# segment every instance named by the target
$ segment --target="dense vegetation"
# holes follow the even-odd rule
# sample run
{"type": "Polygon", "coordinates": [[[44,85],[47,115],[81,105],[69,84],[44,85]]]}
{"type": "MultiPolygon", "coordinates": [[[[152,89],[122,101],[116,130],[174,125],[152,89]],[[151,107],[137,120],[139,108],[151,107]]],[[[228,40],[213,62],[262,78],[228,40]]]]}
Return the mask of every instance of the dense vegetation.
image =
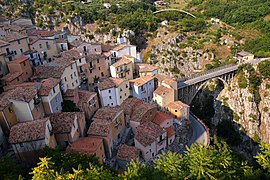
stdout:
{"type": "MultiPolygon", "coordinates": [[[[204,179],[261,179],[269,177],[270,171],[270,145],[261,145],[261,152],[255,158],[260,166],[258,170],[248,165],[246,161],[239,159],[226,143],[222,141],[218,141],[215,136],[213,139],[213,144],[206,148],[198,145],[193,145],[188,149],[184,155],[169,152],[160,154],[151,167],[137,162],[132,162],[123,173],[117,173],[95,163],[90,159],[83,155],[70,154],[66,156],[62,154],[58,151],[50,150],[51,152],[47,154],[47,157],[41,159],[37,166],[32,169],[30,174],[33,179],[45,179],[49,180],[60,179],[139,179],[204,179]]],[[[20,173],[15,171],[17,165],[14,163],[9,163],[8,167],[5,167],[6,162],[10,161],[6,158],[0,160],[1,174],[1,179],[16,179],[20,173]]]]}
{"type": "Polygon", "coordinates": [[[261,34],[253,39],[248,39],[244,47],[245,49],[254,53],[259,57],[263,57],[270,56],[270,41],[268,37],[270,36],[270,4],[270,0],[236,0],[232,1],[216,0],[192,0],[188,7],[196,6],[198,11],[202,11],[205,16],[209,18],[215,17],[220,19],[233,26],[237,28],[246,29],[258,29],[261,34]]]}

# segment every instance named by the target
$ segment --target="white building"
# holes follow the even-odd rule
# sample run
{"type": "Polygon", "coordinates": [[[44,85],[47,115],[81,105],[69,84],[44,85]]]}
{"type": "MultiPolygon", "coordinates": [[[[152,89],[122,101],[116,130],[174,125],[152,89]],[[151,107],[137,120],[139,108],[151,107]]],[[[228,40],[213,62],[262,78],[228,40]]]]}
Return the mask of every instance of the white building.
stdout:
{"type": "Polygon", "coordinates": [[[130,86],[132,90],[132,94],[134,98],[135,97],[141,99],[146,102],[150,102],[151,101],[153,97],[154,87],[154,78],[149,76],[145,76],[143,77],[138,78],[131,80],[130,81],[130,86]]]}
{"type": "Polygon", "coordinates": [[[123,57],[124,55],[128,55],[133,57],[134,58],[134,62],[141,62],[141,59],[139,53],[137,53],[136,46],[133,45],[121,44],[119,45],[118,45],[114,48],[112,49],[114,50],[111,50],[112,57],[117,58],[115,59],[123,57]]]}
{"type": "Polygon", "coordinates": [[[98,86],[98,90],[102,107],[106,106],[110,106],[113,107],[117,105],[121,105],[123,101],[129,97],[130,95],[129,87],[129,83],[127,79],[115,78],[110,78],[112,77],[104,79],[96,86],[98,86]]]}

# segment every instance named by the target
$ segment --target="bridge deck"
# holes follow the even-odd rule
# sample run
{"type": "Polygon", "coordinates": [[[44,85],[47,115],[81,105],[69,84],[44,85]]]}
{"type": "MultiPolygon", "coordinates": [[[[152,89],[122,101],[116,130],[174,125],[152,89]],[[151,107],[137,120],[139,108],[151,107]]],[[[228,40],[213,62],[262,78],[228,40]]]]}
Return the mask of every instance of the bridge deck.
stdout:
{"type": "MultiPolygon", "coordinates": [[[[179,89],[202,82],[213,78],[218,77],[222,75],[236,71],[241,64],[230,64],[232,65],[228,65],[224,66],[200,73],[197,76],[196,74],[184,80],[180,81],[178,81],[178,86],[177,84],[178,89],[179,89]]],[[[263,59],[258,59],[250,60],[243,63],[246,63],[256,64],[264,60],[269,60],[269,58],[261,58],[263,59]]]]}

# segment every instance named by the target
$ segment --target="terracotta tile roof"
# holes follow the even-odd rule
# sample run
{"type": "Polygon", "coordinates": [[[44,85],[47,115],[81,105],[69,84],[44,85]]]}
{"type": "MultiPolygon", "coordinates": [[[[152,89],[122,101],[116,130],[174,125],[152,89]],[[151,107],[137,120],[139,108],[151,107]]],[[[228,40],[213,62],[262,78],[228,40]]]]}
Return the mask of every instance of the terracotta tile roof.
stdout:
{"type": "Polygon", "coordinates": [[[116,157],[117,160],[122,160],[126,161],[137,160],[139,157],[139,151],[136,147],[132,146],[124,145],[126,144],[121,144],[119,147],[116,157]]]}
{"type": "Polygon", "coordinates": [[[103,139],[102,138],[94,137],[83,137],[81,138],[80,138],[67,147],[66,152],[75,152],[80,153],[90,156],[96,155],[95,154],[99,146],[103,143],[103,139]]]}
{"type": "Polygon", "coordinates": [[[5,36],[0,37],[0,39],[4,41],[9,42],[17,41],[18,40],[27,38],[27,36],[19,33],[13,32],[14,33],[9,33],[5,36]]]}
{"type": "Polygon", "coordinates": [[[38,35],[42,37],[50,37],[63,33],[61,32],[52,31],[38,30],[32,30],[34,31],[29,31],[28,33],[29,37],[31,35],[38,35]]]}
{"type": "Polygon", "coordinates": [[[64,93],[64,97],[74,97],[76,94],[76,90],[74,89],[66,89],[68,90],[64,93]]]}
{"type": "Polygon", "coordinates": [[[174,87],[177,82],[174,80],[166,76],[160,74],[156,74],[155,76],[154,74],[154,78],[158,80],[158,82],[162,83],[160,82],[162,82],[172,87],[174,87]]]}
{"type": "Polygon", "coordinates": [[[122,112],[123,111],[120,106],[117,106],[113,107],[103,107],[99,109],[98,109],[93,118],[94,119],[103,119],[109,121],[107,122],[112,122],[116,116],[122,112]]]}
{"type": "Polygon", "coordinates": [[[89,54],[86,56],[86,60],[89,64],[89,62],[96,61],[98,59],[103,60],[101,59],[105,60],[106,56],[103,54],[96,54],[98,53],[95,54],[91,53],[93,54],[89,54]]]}
{"type": "Polygon", "coordinates": [[[62,38],[58,39],[56,39],[56,43],[67,43],[67,40],[66,40],[62,38]]]}
{"type": "Polygon", "coordinates": [[[167,114],[163,112],[157,112],[154,119],[154,123],[156,123],[158,125],[162,124],[163,122],[169,119],[172,119],[174,117],[171,115],[167,114]]]}
{"type": "Polygon", "coordinates": [[[55,78],[61,78],[62,75],[65,69],[64,67],[58,66],[51,66],[47,64],[48,65],[41,65],[36,67],[35,72],[33,78],[34,79],[38,79],[55,78]]]}
{"type": "Polygon", "coordinates": [[[9,139],[9,143],[14,144],[18,143],[27,142],[38,140],[41,140],[45,138],[46,124],[47,121],[49,121],[49,118],[45,118],[43,119],[36,120],[20,123],[19,123],[11,127],[9,139]]]}
{"type": "Polygon", "coordinates": [[[29,57],[23,56],[20,58],[18,58],[13,61],[9,62],[10,63],[14,63],[19,64],[29,59],[27,58],[29,57]]]}
{"type": "Polygon", "coordinates": [[[71,42],[70,41],[70,45],[74,47],[76,47],[80,46],[83,42],[80,40],[75,40],[71,42]]]}
{"type": "Polygon", "coordinates": [[[176,109],[182,109],[184,107],[190,107],[188,105],[183,103],[184,102],[179,101],[175,101],[170,103],[166,106],[169,108],[176,109]]]}
{"type": "Polygon", "coordinates": [[[134,121],[139,122],[141,121],[143,117],[149,110],[156,109],[156,107],[148,103],[141,103],[143,104],[139,104],[138,106],[135,106],[135,108],[132,114],[130,121],[134,121]]]}
{"type": "Polygon", "coordinates": [[[155,70],[158,70],[158,68],[152,65],[143,63],[137,63],[136,66],[138,66],[139,72],[151,72],[155,70]]]}
{"type": "Polygon", "coordinates": [[[132,62],[132,61],[126,58],[122,58],[113,64],[111,66],[116,68],[123,65],[131,64],[132,62]]]}
{"type": "Polygon", "coordinates": [[[112,50],[115,46],[105,44],[101,44],[101,48],[103,52],[110,52],[110,50],[112,50]]]}
{"type": "Polygon", "coordinates": [[[4,27],[5,30],[8,30],[18,32],[25,30],[27,30],[23,27],[18,25],[11,24],[13,25],[7,24],[5,24],[4,27]]]}
{"type": "Polygon", "coordinates": [[[148,122],[146,122],[142,124],[137,127],[137,133],[135,135],[135,139],[139,142],[145,147],[156,141],[157,138],[162,135],[165,131],[165,130],[160,127],[161,126],[155,124],[155,123],[147,121],[148,122]]]}
{"type": "Polygon", "coordinates": [[[61,79],[51,78],[47,78],[49,79],[45,79],[40,82],[42,83],[41,87],[38,92],[40,94],[38,95],[44,96],[48,96],[51,90],[59,84],[60,80],[61,79]]]}
{"type": "Polygon", "coordinates": [[[8,94],[9,99],[20,101],[29,102],[37,95],[37,89],[35,87],[31,86],[19,86],[21,87],[16,87],[16,88],[11,90],[7,92],[8,94]]]}
{"type": "Polygon", "coordinates": [[[29,40],[29,44],[32,44],[38,41],[39,40],[41,39],[37,36],[32,36],[28,38],[29,40]]]}
{"type": "Polygon", "coordinates": [[[88,101],[95,97],[96,95],[97,97],[97,93],[95,92],[93,92],[85,90],[79,90],[78,92],[79,100],[77,105],[79,108],[83,108],[83,104],[88,103],[88,101]]]}
{"type": "Polygon", "coordinates": [[[60,113],[54,113],[50,115],[50,120],[52,125],[53,131],[55,134],[59,134],[70,133],[71,131],[72,126],[74,122],[76,115],[78,118],[77,113],[78,112],[64,112],[60,113]]]}
{"type": "Polygon", "coordinates": [[[57,65],[65,67],[65,68],[69,66],[74,63],[75,63],[75,60],[73,58],[67,57],[60,57],[56,59],[52,62],[48,63],[49,67],[50,65],[54,66],[56,65],[57,67],[57,65]]]}
{"type": "Polygon", "coordinates": [[[173,136],[174,134],[175,136],[175,132],[173,128],[171,127],[167,128],[166,129],[168,139],[169,138],[173,136]]]}
{"type": "Polygon", "coordinates": [[[153,93],[154,94],[156,94],[163,97],[167,95],[169,93],[174,92],[174,89],[166,87],[162,85],[158,87],[153,93]]]}
{"type": "Polygon", "coordinates": [[[126,99],[122,102],[121,107],[123,110],[125,114],[130,115],[131,115],[137,105],[138,106],[140,104],[144,103],[143,102],[141,99],[135,98],[131,97],[133,98],[128,98],[126,99]]]}
{"type": "Polygon", "coordinates": [[[9,100],[9,93],[7,92],[2,92],[4,93],[0,94],[0,111],[4,110],[9,104],[11,104],[9,100]]]}
{"type": "Polygon", "coordinates": [[[154,79],[154,78],[149,76],[145,76],[143,77],[137,78],[129,81],[130,83],[134,83],[135,86],[143,86],[141,85],[145,84],[150,81],[154,79]]]}
{"type": "Polygon", "coordinates": [[[12,72],[14,73],[9,73],[2,78],[2,80],[6,81],[7,82],[13,81],[15,79],[21,76],[22,76],[23,72],[12,72]]]}
{"type": "Polygon", "coordinates": [[[244,51],[240,51],[242,52],[239,52],[235,55],[237,56],[241,56],[242,57],[250,55],[254,55],[252,53],[244,51]]]}
{"type": "Polygon", "coordinates": [[[108,122],[101,120],[97,119],[93,121],[90,126],[87,133],[89,135],[99,136],[106,137],[110,134],[110,124],[105,124],[108,122]]]}
{"type": "Polygon", "coordinates": [[[109,78],[105,78],[100,81],[97,85],[97,86],[99,89],[100,90],[108,89],[109,88],[118,87],[123,83],[126,81],[129,81],[126,79],[118,78],[114,78],[110,77],[109,78]]]}
{"type": "Polygon", "coordinates": [[[115,51],[118,51],[126,47],[132,47],[130,45],[124,44],[119,44],[121,45],[118,45],[112,49],[115,51]]]}
{"type": "Polygon", "coordinates": [[[70,49],[72,50],[68,50],[61,53],[61,56],[68,59],[77,60],[85,56],[83,55],[81,55],[80,51],[76,49],[70,49]]]}

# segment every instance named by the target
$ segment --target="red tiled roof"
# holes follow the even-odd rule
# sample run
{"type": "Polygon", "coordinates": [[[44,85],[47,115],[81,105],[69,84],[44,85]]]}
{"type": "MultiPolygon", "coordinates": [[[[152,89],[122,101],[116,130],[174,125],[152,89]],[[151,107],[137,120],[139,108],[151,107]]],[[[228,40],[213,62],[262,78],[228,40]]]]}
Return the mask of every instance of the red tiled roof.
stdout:
{"type": "Polygon", "coordinates": [[[102,138],[94,137],[82,137],[84,138],[80,138],[67,147],[66,152],[75,152],[85,154],[91,156],[95,155],[96,152],[99,146],[103,143],[103,139],[102,138]]]}
{"type": "Polygon", "coordinates": [[[158,124],[159,125],[163,123],[165,121],[169,119],[172,119],[173,117],[174,116],[161,112],[157,112],[154,119],[154,123],[158,124]]]}
{"type": "Polygon", "coordinates": [[[12,72],[14,73],[9,73],[2,78],[4,81],[9,82],[17,78],[18,77],[19,77],[24,73],[22,72],[12,72]]]}
{"type": "Polygon", "coordinates": [[[11,127],[9,139],[9,143],[14,144],[18,143],[27,142],[44,139],[45,137],[46,126],[46,122],[49,121],[49,118],[45,118],[43,119],[35,120],[27,122],[19,123],[11,127]]]}
{"type": "Polygon", "coordinates": [[[56,39],[56,43],[66,43],[68,42],[64,39],[60,38],[61,39],[56,39]]]}
{"type": "Polygon", "coordinates": [[[137,105],[139,106],[135,106],[135,108],[131,116],[131,117],[130,121],[134,121],[139,122],[141,121],[143,117],[149,110],[156,109],[156,107],[148,103],[143,103],[141,104],[137,105]]]}
{"type": "Polygon", "coordinates": [[[137,127],[137,133],[135,135],[135,139],[145,147],[156,141],[157,138],[162,135],[165,131],[165,130],[160,127],[161,126],[155,124],[155,123],[148,121],[142,124],[137,127]]]}
{"type": "Polygon", "coordinates": [[[190,107],[188,105],[183,103],[184,102],[178,101],[172,101],[174,102],[170,102],[167,106],[168,108],[177,109],[182,109],[184,107],[190,107]]]}
{"type": "Polygon", "coordinates": [[[155,78],[149,76],[145,76],[143,77],[137,78],[129,81],[130,83],[134,83],[136,87],[137,86],[140,86],[144,84],[145,84],[155,78]]]}
{"type": "Polygon", "coordinates": [[[42,84],[40,89],[39,90],[39,95],[44,96],[45,96],[49,95],[50,91],[59,84],[60,80],[61,79],[51,78],[47,78],[49,79],[45,79],[41,81],[42,84]]]}
{"type": "Polygon", "coordinates": [[[53,132],[57,134],[62,134],[71,132],[71,129],[75,119],[75,116],[78,114],[75,112],[64,112],[60,113],[54,113],[50,115],[51,125],[52,123],[53,132]]]}
{"type": "Polygon", "coordinates": [[[158,87],[153,93],[154,94],[156,94],[163,97],[167,95],[169,93],[175,92],[174,91],[174,89],[166,87],[162,85],[158,87]]]}
{"type": "Polygon", "coordinates": [[[174,134],[175,136],[175,132],[173,128],[171,127],[167,128],[166,129],[168,139],[169,138],[173,136],[174,134]]]}
{"type": "Polygon", "coordinates": [[[15,59],[16,60],[9,62],[12,63],[18,63],[18,64],[23,62],[29,59],[27,58],[29,57],[24,56],[23,57],[15,59]]]}
{"type": "Polygon", "coordinates": [[[134,110],[137,105],[138,107],[138,105],[143,103],[144,102],[140,99],[132,97],[133,98],[128,98],[123,101],[121,105],[121,107],[123,110],[125,114],[130,115],[131,115],[134,110]]]}
{"type": "Polygon", "coordinates": [[[120,85],[126,81],[129,81],[126,79],[118,78],[114,78],[111,77],[103,79],[102,78],[101,83],[100,81],[97,85],[99,89],[99,90],[103,90],[106,89],[120,86],[120,85]]]}
{"type": "Polygon", "coordinates": [[[126,161],[137,160],[139,157],[139,151],[136,147],[132,146],[128,146],[124,144],[121,144],[119,147],[116,158],[118,160],[122,160],[126,161]]]}

